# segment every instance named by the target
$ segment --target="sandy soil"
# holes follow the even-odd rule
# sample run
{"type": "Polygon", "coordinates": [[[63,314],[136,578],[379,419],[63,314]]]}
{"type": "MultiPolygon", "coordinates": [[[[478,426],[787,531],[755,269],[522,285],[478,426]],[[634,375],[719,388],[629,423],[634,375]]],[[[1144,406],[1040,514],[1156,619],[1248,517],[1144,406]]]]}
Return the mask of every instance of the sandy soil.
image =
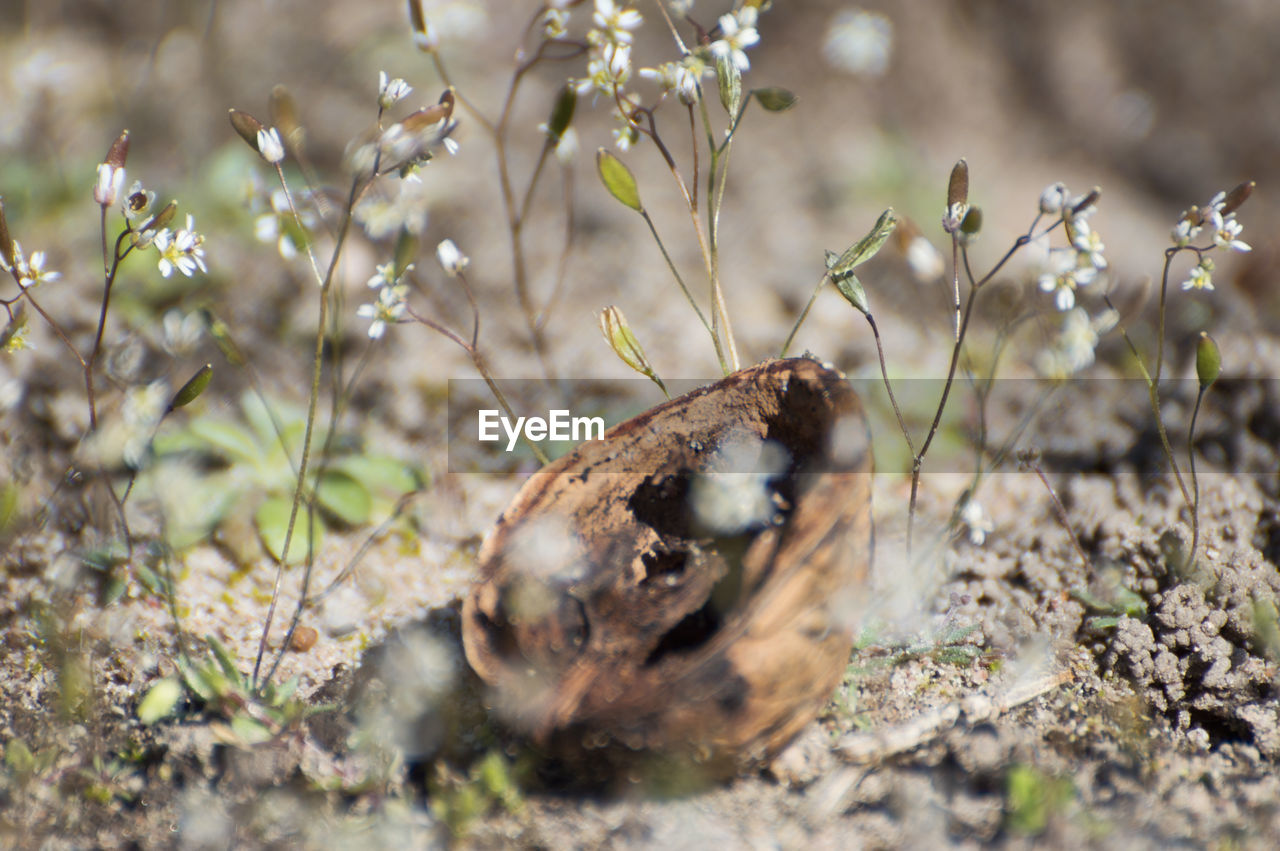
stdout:
{"type": "MultiPolygon", "coordinates": [[[[911,0],[873,5],[893,20],[893,58],[883,77],[845,75],[816,58],[838,3],[781,4],[763,17],[747,84],[787,86],[802,98],[789,114],[750,113],[734,152],[723,230],[723,279],[747,361],[773,355],[821,271],[822,249],[844,249],[890,204],[938,244],[947,172],[964,155],[986,223],[973,257],[985,269],[1028,224],[1045,184],[1104,188],[1094,225],[1107,242],[1107,286],[1139,347],[1152,351],[1155,311],[1149,291],[1178,212],[1248,178],[1260,186],[1240,215],[1252,253],[1219,261],[1213,292],[1171,292],[1165,417],[1183,434],[1195,398],[1193,340],[1207,329],[1222,348],[1225,381],[1210,393],[1197,428],[1201,546],[1195,568],[1183,569],[1191,517],[1170,475],[1124,341],[1105,336],[1092,370],[1031,425],[1018,445],[1037,448],[1071,532],[1039,477],[1007,469],[985,478],[978,496],[993,525],[980,545],[944,530],[967,477],[964,426],[975,410],[967,393],[921,488],[920,539],[941,543],[912,564],[902,557],[909,481],[887,410],[875,400],[877,553],[866,621],[844,683],[821,718],[772,763],[724,784],[621,782],[607,795],[572,791],[486,715],[458,650],[455,602],[473,578],[475,548],[528,469],[482,475],[447,472],[447,379],[475,377],[466,358],[436,335],[398,326],[373,350],[345,426],[357,439],[416,466],[432,483],[407,506],[407,523],[375,538],[349,578],[305,620],[319,640],[281,663],[310,705],[337,705],[252,748],[226,714],[189,707],[182,719],[144,727],[136,717],[141,694],[176,665],[172,615],[129,564],[120,598],[104,605],[102,576],[83,562],[112,530],[101,491],[63,478],[85,426],[83,383],[57,339],[35,320],[32,349],[0,359],[0,474],[20,484],[20,524],[2,532],[0,839],[28,847],[426,846],[456,841],[465,847],[1273,847],[1280,839],[1280,633],[1280,427],[1277,259],[1280,79],[1268,57],[1280,31],[1280,11],[1246,0],[1221,9],[1086,0],[1069,6],[911,0]],[[496,771],[483,755],[500,751],[511,765],[496,771]]],[[[271,85],[284,82],[299,100],[314,159],[335,174],[345,141],[365,128],[378,69],[406,77],[429,103],[442,83],[408,41],[401,4],[222,3],[199,13],[138,1],[130,13],[79,3],[64,16],[32,8],[0,23],[0,188],[13,235],[65,273],[47,301],[79,341],[90,339],[99,301],[97,215],[87,198],[95,164],[122,125],[133,131],[129,173],[192,206],[209,245],[209,281],[183,290],[130,278],[107,333],[114,389],[165,377],[174,388],[207,359],[218,368],[198,414],[235,417],[250,372],[230,368],[207,337],[177,358],[164,353],[155,326],[165,309],[211,307],[229,322],[272,397],[305,398],[315,285],[252,238],[252,218],[234,204],[244,151],[223,118],[231,105],[264,115],[271,85]]],[[[599,190],[589,155],[611,129],[605,110],[580,111],[574,259],[546,333],[561,376],[631,381],[598,339],[594,311],[622,305],[662,376],[712,378],[716,361],[640,221],[599,190]]],[[[471,255],[486,357],[504,379],[538,375],[515,304],[490,144],[463,118],[459,154],[428,169],[424,247],[450,236],[471,255]]],[[[178,559],[176,591],[187,634],[218,637],[243,670],[252,665],[275,570],[231,531],[178,559]]],[[[892,246],[861,272],[897,379],[939,378],[951,353],[947,286],[918,282],[892,246]]],[[[495,14],[444,49],[458,84],[492,115],[500,101],[517,23],[495,14]]],[[[876,351],[861,319],[828,289],[796,342],[875,390],[876,351]]],[[[677,264],[696,270],[697,252],[652,145],[625,154],[677,264]]],[[[569,64],[533,74],[515,113],[517,173],[527,173],[546,111],[569,64]]],[[[550,293],[562,234],[551,180],[528,238],[535,293],[550,293]]],[[[350,246],[340,279],[351,312],[389,249],[361,238],[350,246]]],[[[461,324],[467,302],[423,252],[426,310],[461,324]]],[[[332,533],[315,561],[319,587],[350,564],[371,530],[332,533]]],[[[1025,377],[1048,325],[1035,321],[1001,363],[1002,375],[1025,377]]],[[[990,409],[991,434],[1006,435],[1024,414],[1029,388],[1001,397],[990,409]]],[[[1002,299],[1036,298],[1030,269],[1015,263],[1000,281],[1002,299]]],[[[637,39],[638,63],[671,53],[660,31],[637,39]]],[[[1004,302],[989,299],[972,338],[989,341],[1004,302]]],[[[288,571],[284,604],[297,600],[298,570],[288,571]]],[[[364,325],[347,318],[354,352],[364,325]]]]}

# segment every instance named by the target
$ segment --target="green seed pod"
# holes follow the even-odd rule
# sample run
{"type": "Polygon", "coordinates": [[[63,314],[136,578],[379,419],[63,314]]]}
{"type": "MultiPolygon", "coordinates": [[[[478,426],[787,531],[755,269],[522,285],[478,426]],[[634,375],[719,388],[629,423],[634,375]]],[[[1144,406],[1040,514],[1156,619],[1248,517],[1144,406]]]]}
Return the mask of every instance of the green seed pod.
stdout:
{"type": "Polygon", "coordinates": [[[576,106],[577,95],[576,90],[572,85],[566,84],[559,92],[547,125],[548,135],[553,143],[558,143],[561,137],[571,124],[576,106]]]}
{"type": "Polygon", "coordinates": [[[780,112],[788,110],[798,102],[798,97],[792,92],[786,89],[777,87],[752,90],[752,93],[763,108],[771,112],[780,112]]]}
{"type": "Polygon", "coordinates": [[[722,104],[731,118],[735,118],[740,110],[742,102],[742,88],[741,73],[730,57],[726,54],[716,58],[716,72],[720,98],[722,104]]]}
{"type": "Polygon", "coordinates": [[[623,204],[638,212],[642,212],[643,208],[634,176],[624,163],[604,148],[599,148],[597,155],[597,167],[603,183],[608,191],[623,204]]]}
{"type": "Polygon", "coordinates": [[[212,375],[212,365],[207,363],[175,393],[169,407],[170,411],[186,406],[200,396],[210,383],[212,375]]]}
{"type": "Polygon", "coordinates": [[[1196,371],[1202,391],[1207,389],[1219,376],[1221,372],[1221,358],[1219,349],[1215,341],[1206,332],[1201,332],[1197,345],[1196,358],[1196,371]]]}

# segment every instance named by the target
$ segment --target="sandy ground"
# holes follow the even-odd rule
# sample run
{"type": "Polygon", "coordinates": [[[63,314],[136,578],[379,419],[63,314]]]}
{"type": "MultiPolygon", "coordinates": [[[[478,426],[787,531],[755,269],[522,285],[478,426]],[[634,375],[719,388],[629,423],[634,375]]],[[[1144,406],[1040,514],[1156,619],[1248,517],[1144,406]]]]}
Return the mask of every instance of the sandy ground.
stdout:
{"type": "MultiPolygon", "coordinates": [[[[986,223],[973,257],[985,269],[1029,223],[1045,184],[1104,188],[1094,225],[1107,242],[1107,286],[1140,348],[1154,345],[1154,303],[1141,300],[1180,211],[1248,178],[1260,186],[1240,215],[1252,253],[1219,261],[1213,292],[1172,293],[1167,374],[1189,380],[1196,333],[1208,329],[1221,346],[1227,379],[1210,394],[1198,427],[1201,551],[1195,570],[1182,569],[1190,516],[1169,474],[1123,340],[1105,336],[1092,370],[1022,437],[1036,447],[1080,548],[1078,552],[1042,482],[1029,472],[990,475],[978,495],[992,524],[981,545],[954,534],[912,565],[902,556],[909,483],[887,411],[875,402],[877,571],[866,596],[880,616],[864,625],[845,682],[819,720],[770,766],[692,794],[662,795],[623,785],[608,795],[569,793],[509,744],[522,793],[504,803],[476,768],[486,750],[509,741],[484,718],[458,650],[454,603],[472,580],[476,547],[528,469],[484,475],[448,472],[446,380],[475,376],[458,350],[416,326],[393,328],[372,352],[345,427],[359,439],[418,468],[431,484],[406,507],[407,523],[375,537],[348,579],[303,621],[319,633],[313,648],[283,655],[281,679],[296,675],[307,701],[339,706],[254,749],[215,711],[144,728],[135,715],[146,687],[175,670],[172,616],[131,569],[120,599],[103,606],[99,576],[82,564],[108,527],[93,487],[58,486],[84,428],[83,383],[54,336],[33,321],[33,349],[0,359],[2,472],[21,485],[21,515],[51,514],[3,533],[0,838],[27,847],[430,845],[549,847],[1273,847],[1280,838],[1279,568],[1280,306],[1275,290],[1280,80],[1268,58],[1280,18],[1267,2],[1233,2],[1228,10],[1088,2],[1061,7],[914,1],[876,4],[893,22],[892,60],[882,77],[842,73],[818,58],[838,3],[781,4],[763,17],[747,84],[787,86],[802,100],[783,116],[752,112],[734,149],[723,227],[723,279],[747,362],[773,355],[820,274],[823,249],[843,250],[890,204],[943,246],[939,222],[949,168],[964,155],[986,223]],[[469,806],[483,813],[458,840],[445,825],[469,806]]],[[[284,82],[300,103],[314,160],[334,174],[346,140],[365,128],[378,69],[407,78],[425,104],[443,86],[406,37],[402,6],[222,3],[198,13],[137,1],[128,12],[79,3],[63,17],[30,8],[1,23],[0,188],[13,235],[65,273],[47,302],[81,341],[90,339],[99,302],[97,215],[87,199],[95,163],[122,125],[133,131],[129,173],[192,206],[208,241],[211,275],[200,287],[160,287],[138,272],[107,333],[115,388],[166,377],[172,389],[206,359],[218,367],[198,415],[233,418],[248,380],[206,338],[177,358],[163,353],[155,326],[165,309],[211,307],[230,323],[271,395],[295,402],[306,396],[314,284],[252,237],[252,218],[235,204],[245,153],[223,118],[231,105],[265,116],[270,86],[284,82]],[[129,370],[130,339],[146,351],[129,370]]],[[[593,312],[620,304],[663,377],[714,377],[715,359],[640,221],[598,189],[590,155],[611,129],[603,109],[579,112],[574,257],[546,335],[561,376],[631,380],[600,342],[593,312]]],[[[422,245],[450,236],[471,255],[486,357],[504,379],[538,375],[515,304],[490,144],[464,117],[458,156],[429,166],[421,203],[430,211],[422,245]]],[[[181,554],[176,588],[185,631],[219,638],[244,671],[252,665],[275,571],[230,533],[181,554]]],[[[939,378],[950,354],[949,291],[941,281],[919,283],[893,246],[861,272],[897,379],[939,378]]],[[[494,14],[445,42],[454,80],[492,116],[501,100],[517,24],[494,14]]],[[[875,349],[861,319],[828,289],[796,342],[860,380],[876,377],[875,349]]],[[[625,156],[677,264],[696,270],[697,251],[658,156],[644,144],[625,156]]],[[[967,479],[961,427],[953,428],[921,490],[921,537],[939,536],[967,479]]],[[[515,113],[515,171],[526,174],[546,112],[569,63],[532,74],[515,113]]],[[[549,294],[563,233],[551,180],[528,237],[534,292],[549,294]]],[[[359,238],[349,248],[339,281],[351,313],[387,248],[359,238]]],[[[426,310],[461,325],[467,303],[423,251],[426,310]]],[[[371,530],[332,533],[315,560],[320,587],[349,565],[371,530]]],[[[1035,322],[1001,363],[1002,375],[1023,376],[1047,325],[1035,322]]],[[[1196,386],[1183,380],[1167,392],[1167,420],[1184,433],[1196,386]]],[[[992,405],[992,434],[1007,434],[1026,408],[1018,392],[992,405]]],[[[637,38],[637,62],[671,55],[661,31],[637,38]]],[[[1000,285],[1033,299],[1030,269],[1015,262],[1000,285]]],[[[989,341],[999,303],[975,321],[974,340],[989,341]]],[[[299,570],[289,570],[284,603],[297,599],[299,570]]],[[[347,316],[355,353],[364,326],[347,316]]]]}

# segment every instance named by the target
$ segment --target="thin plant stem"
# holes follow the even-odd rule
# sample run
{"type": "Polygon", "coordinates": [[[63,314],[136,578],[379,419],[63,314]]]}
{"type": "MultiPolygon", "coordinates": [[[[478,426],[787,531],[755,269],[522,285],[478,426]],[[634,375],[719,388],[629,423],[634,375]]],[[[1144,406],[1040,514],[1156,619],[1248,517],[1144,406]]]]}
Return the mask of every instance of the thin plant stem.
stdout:
{"type": "MultiPolygon", "coordinates": [[[[471,358],[477,371],[508,417],[514,420],[518,419],[512,407],[507,400],[489,369],[481,353],[464,339],[450,329],[430,318],[417,314],[410,308],[406,311],[415,320],[440,334],[463,349],[471,358]]],[[[527,444],[538,461],[545,466],[551,460],[536,443],[526,440],[527,444]]]]}
{"type": "Polygon", "coordinates": [[[799,316],[793,325],[780,350],[779,357],[785,358],[801,326],[806,319],[822,289],[829,279],[829,275],[824,273],[815,287],[799,316]]]}
{"type": "Polygon", "coordinates": [[[572,168],[563,168],[564,228],[564,239],[557,265],[556,279],[550,295],[544,304],[537,321],[539,328],[545,328],[552,312],[562,296],[567,275],[569,260],[573,249],[576,215],[573,201],[574,183],[574,173],[572,168]]]}
{"type": "MultiPolygon", "coordinates": [[[[1120,327],[1121,335],[1133,355],[1139,370],[1147,386],[1149,400],[1154,416],[1162,447],[1169,462],[1185,504],[1190,507],[1193,503],[1184,481],[1168,437],[1161,413],[1157,384],[1150,374],[1136,346],[1125,329],[1120,327]]],[[[1115,309],[1109,298],[1104,295],[1104,299],[1110,308],[1115,309]]]]}
{"type": "Polygon", "coordinates": [[[916,453],[911,436],[893,391],[891,382],[888,375],[882,340],[876,324],[871,314],[867,312],[865,316],[871,328],[876,345],[879,362],[881,368],[882,378],[890,401],[905,441],[911,454],[915,459],[916,453]]]}
{"type": "Polygon", "coordinates": [[[1071,526],[1065,507],[1050,484],[1038,461],[1029,458],[1026,463],[1037,475],[1046,489],[1054,506],[1057,516],[1067,533],[1072,546],[1087,571],[1090,567],[1090,562],[1083,550],[1071,526]]]}
{"type": "MultiPolygon", "coordinates": [[[[271,598],[257,651],[251,683],[255,692],[259,687],[259,675],[271,626],[278,603],[285,568],[297,520],[304,496],[324,363],[324,342],[326,337],[330,290],[346,238],[349,234],[355,206],[363,191],[369,184],[358,174],[353,180],[327,271],[319,288],[318,315],[307,416],[295,489],[271,598]]],[[[286,642],[261,685],[265,685],[274,673],[287,647],[286,642]]],[[[309,584],[312,560],[309,556],[303,578],[303,599],[309,584]]],[[[307,521],[308,536],[310,540],[311,522],[310,515],[307,521]]],[[[371,172],[377,174],[377,159],[371,172]]]]}
{"type": "Polygon", "coordinates": [[[914,519],[923,460],[938,430],[954,380],[964,339],[972,314],[972,310],[979,287],[976,284],[970,287],[969,294],[964,308],[960,333],[954,344],[947,375],[939,402],[925,439],[913,462],[907,529],[907,546],[909,555],[912,548],[914,519]]]}
{"type": "Polygon", "coordinates": [[[1190,422],[1188,434],[1188,459],[1192,493],[1191,514],[1192,524],[1192,540],[1190,549],[1183,571],[1185,576],[1194,563],[1199,542],[1200,527],[1199,518],[1200,493],[1195,461],[1194,436],[1198,414],[1209,386],[1201,385],[1199,389],[1190,422]]]}
{"type": "MultiPolygon", "coordinates": [[[[641,210],[641,215],[648,227],[679,287],[700,321],[709,332],[713,331],[707,320],[674,264],[663,242],[657,232],[654,223],[646,210],[641,210]]],[[[717,356],[720,360],[722,368],[726,365],[717,339],[717,356]]]]}

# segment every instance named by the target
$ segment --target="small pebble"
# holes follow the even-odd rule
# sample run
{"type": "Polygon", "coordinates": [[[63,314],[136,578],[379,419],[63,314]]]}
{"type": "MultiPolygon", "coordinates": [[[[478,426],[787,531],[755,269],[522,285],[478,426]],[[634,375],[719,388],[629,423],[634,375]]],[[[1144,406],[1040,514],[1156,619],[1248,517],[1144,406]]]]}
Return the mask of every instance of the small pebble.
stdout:
{"type": "Polygon", "coordinates": [[[290,640],[289,649],[298,652],[305,652],[314,647],[318,639],[318,632],[315,628],[308,626],[299,626],[294,632],[290,640]]]}

